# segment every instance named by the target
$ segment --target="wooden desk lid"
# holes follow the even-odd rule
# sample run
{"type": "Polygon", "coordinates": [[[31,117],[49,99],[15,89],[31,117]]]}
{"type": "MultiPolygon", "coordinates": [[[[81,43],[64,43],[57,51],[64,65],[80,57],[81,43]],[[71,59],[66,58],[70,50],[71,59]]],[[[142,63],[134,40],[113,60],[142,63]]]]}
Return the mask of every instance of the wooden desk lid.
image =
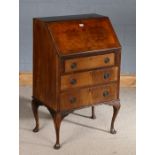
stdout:
{"type": "Polygon", "coordinates": [[[41,18],[42,21],[46,22],[49,31],[52,37],[53,38],[58,50],[58,54],[63,56],[82,53],[98,51],[102,51],[115,48],[120,48],[121,46],[118,40],[110,21],[108,17],[103,16],[95,14],[84,14],[86,15],[68,16],[60,17],[56,18],[56,17],[41,18]]]}

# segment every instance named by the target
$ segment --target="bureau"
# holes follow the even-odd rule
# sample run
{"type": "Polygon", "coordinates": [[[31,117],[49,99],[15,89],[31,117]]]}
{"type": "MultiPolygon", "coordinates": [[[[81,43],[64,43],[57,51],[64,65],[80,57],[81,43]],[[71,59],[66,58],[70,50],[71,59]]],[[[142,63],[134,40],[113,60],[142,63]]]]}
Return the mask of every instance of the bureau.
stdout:
{"type": "Polygon", "coordinates": [[[56,136],[56,142],[54,146],[55,150],[60,148],[59,136],[60,125],[64,117],[75,110],[91,106],[92,115],[89,117],[95,120],[95,106],[101,104],[111,105],[113,108],[113,112],[110,130],[110,133],[115,134],[114,123],[120,107],[119,93],[120,75],[121,46],[109,18],[107,17],[95,14],[85,14],[81,15],[76,15],[55,17],[35,18],[33,20],[33,85],[32,108],[36,124],[35,128],[33,129],[34,133],[39,131],[38,107],[42,105],[46,106],[52,116],[55,128],[56,136]]]}

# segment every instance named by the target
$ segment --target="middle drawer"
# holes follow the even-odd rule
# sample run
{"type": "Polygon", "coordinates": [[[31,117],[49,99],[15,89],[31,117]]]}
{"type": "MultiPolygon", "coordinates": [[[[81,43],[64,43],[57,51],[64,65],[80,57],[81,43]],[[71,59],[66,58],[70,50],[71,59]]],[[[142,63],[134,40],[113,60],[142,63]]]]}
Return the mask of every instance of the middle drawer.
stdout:
{"type": "Polygon", "coordinates": [[[117,79],[118,71],[118,67],[110,67],[112,68],[108,68],[95,70],[84,72],[76,73],[72,74],[64,75],[61,76],[61,90],[65,90],[67,89],[81,87],[93,85],[99,84],[103,84],[109,82],[118,80],[117,79]]]}

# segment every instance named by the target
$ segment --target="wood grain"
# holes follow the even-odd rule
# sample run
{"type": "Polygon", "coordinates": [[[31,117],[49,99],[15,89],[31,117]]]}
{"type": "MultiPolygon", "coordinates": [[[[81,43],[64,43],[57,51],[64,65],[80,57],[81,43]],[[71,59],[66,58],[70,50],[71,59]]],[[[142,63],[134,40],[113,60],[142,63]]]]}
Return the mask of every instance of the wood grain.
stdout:
{"type": "Polygon", "coordinates": [[[97,19],[73,20],[69,22],[68,21],[50,22],[49,21],[48,26],[49,30],[53,36],[55,41],[59,48],[59,53],[60,55],[64,55],[86,52],[84,51],[89,51],[105,49],[109,49],[114,47],[116,48],[120,48],[120,44],[115,34],[114,33],[112,26],[108,17],[102,17],[104,18],[100,18],[100,20],[97,19]]]}
{"type": "Polygon", "coordinates": [[[58,75],[58,71],[60,71],[56,68],[59,67],[57,64],[59,60],[55,50],[56,50],[52,41],[52,39],[49,33],[47,28],[46,28],[44,23],[39,20],[35,19],[34,21],[33,19],[33,29],[34,27],[33,34],[33,96],[46,104],[46,106],[53,108],[55,110],[59,109],[58,108],[57,101],[57,93],[56,92],[58,88],[56,86],[57,81],[58,83],[58,78],[55,77],[58,75]]]}
{"type": "Polygon", "coordinates": [[[79,89],[68,91],[61,93],[60,106],[60,110],[62,111],[66,110],[75,109],[84,106],[91,105],[99,103],[106,101],[110,101],[116,99],[117,99],[117,84],[115,83],[112,84],[102,85],[94,87],[88,88],[79,89]],[[108,93],[108,94],[104,96],[104,93],[108,93]]]}
{"type": "Polygon", "coordinates": [[[71,59],[65,60],[65,72],[70,72],[82,70],[88,69],[92,69],[100,67],[104,67],[113,66],[115,62],[114,59],[115,61],[115,54],[113,53],[109,53],[111,54],[105,54],[101,55],[93,56],[78,58],[71,59]],[[73,63],[74,64],[76,64],[76,67],[74,68],[72,68],[73,63]]]}
{"type": "Polygon", "coordinates": [[[102,84],[114,81],[117,81],[118,69],[118,67],[113,67],[111,68],[99,69],[83,72],[70,74],[66,75],[62,75],[61,78],[61,90],[76,88],[86,86],[90,86],[98,84],[102,84]]]}

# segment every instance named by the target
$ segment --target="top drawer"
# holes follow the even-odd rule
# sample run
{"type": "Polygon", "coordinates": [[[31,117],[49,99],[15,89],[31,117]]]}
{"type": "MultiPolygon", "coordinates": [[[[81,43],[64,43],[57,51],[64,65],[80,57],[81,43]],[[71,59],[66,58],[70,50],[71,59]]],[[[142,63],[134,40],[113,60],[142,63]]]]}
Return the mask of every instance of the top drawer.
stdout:
{"type": "Polygon", "coordinates": [[[115,62],[114,63],[115,58],[115,54],[114,53],[110,53],[108,54],[93,56],[78,58],[76,58],[65,60],[65,72],[71,72],[75,71],[84,70],[103,67],[113,66],[115,62]]]}

